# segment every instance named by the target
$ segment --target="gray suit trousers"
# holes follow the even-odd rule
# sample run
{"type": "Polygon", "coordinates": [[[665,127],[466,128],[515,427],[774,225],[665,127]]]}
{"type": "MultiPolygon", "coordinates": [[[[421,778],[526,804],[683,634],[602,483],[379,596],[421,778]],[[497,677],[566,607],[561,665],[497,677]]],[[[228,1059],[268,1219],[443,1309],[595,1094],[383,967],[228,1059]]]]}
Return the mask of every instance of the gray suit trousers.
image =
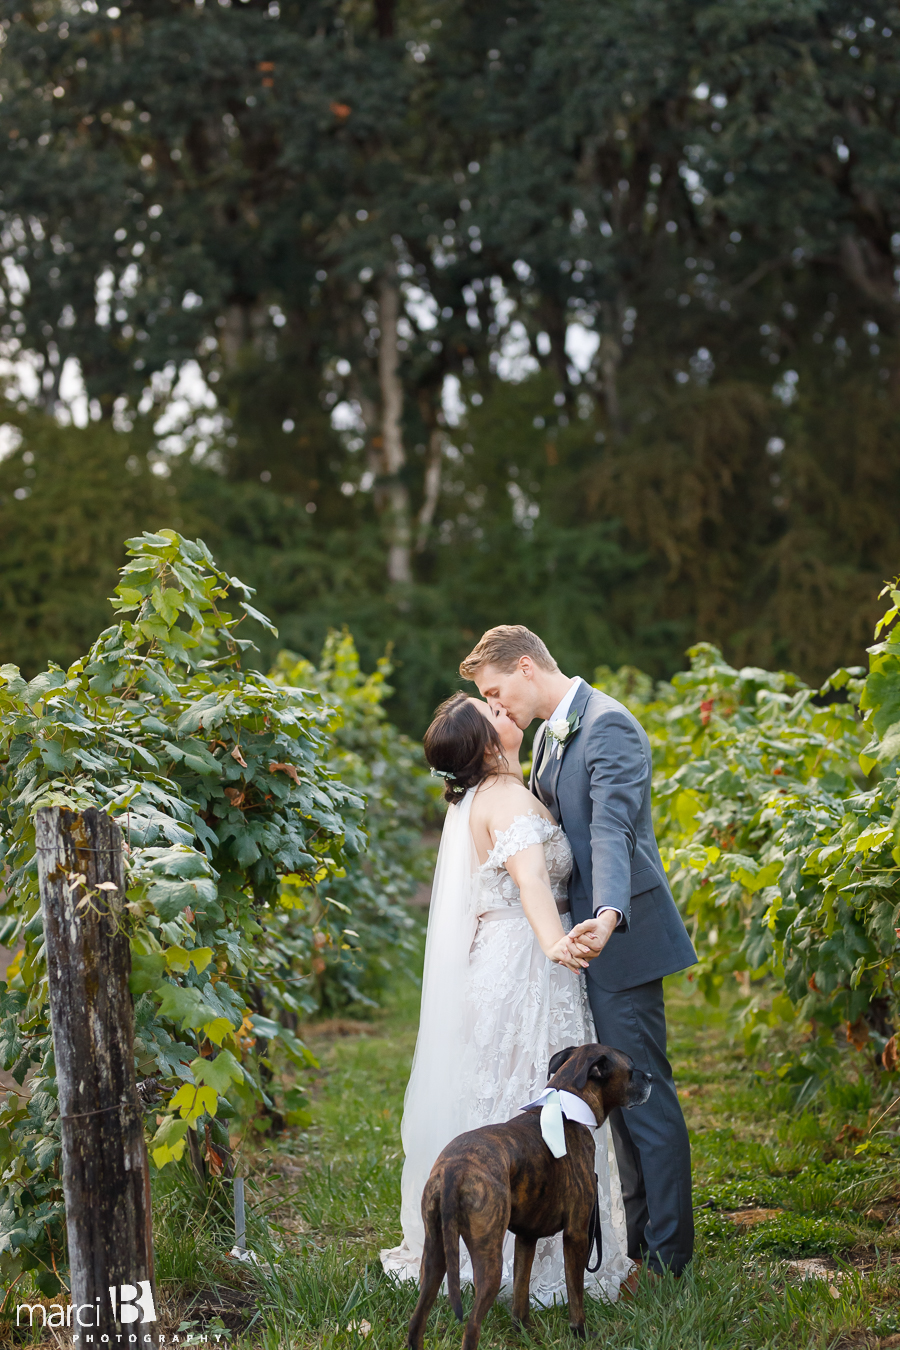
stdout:
{"type": "Polygon", "coordinates": [[[630,1054],[637,1067],[653,1074],[652,1092],[646,1104],[626,1111],[617,1108],[609,1116],[620,1177],[626,1217],[628,1255],[634,1260],[645,1260],[651,1270],[680,1273],[692,1257],[694,1232],[689,1138],[666,1053],[666,1028],[662,978],[615,993],[602,988],[588,973],[588,993],[599,1041],[630,1054]]]}

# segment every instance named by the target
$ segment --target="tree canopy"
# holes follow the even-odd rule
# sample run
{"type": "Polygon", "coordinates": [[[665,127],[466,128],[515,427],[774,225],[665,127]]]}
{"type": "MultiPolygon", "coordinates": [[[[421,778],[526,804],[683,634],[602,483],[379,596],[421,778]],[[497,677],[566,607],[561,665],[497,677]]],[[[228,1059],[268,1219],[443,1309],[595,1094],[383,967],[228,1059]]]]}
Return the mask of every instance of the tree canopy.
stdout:
{"type": "Polygon", "coordinates": [[[792,665],[814,679],[861,652],[875,615],[871,598],[896,567],[897,413],[898,92],[895,5],[766,0],[734,6],[661,0],[510,0],[488,7],[460,1],[124,0],[102,12],[92,0],[19,0],[3,23],[0,251],[5,272],[1,336],[7,356],[35,373],[12,397],[57,416],[78,370],[93,419],[84,436],[133,435],[188,500],[232,523],[213,546],[252,554],[263,599],[310,653],[333,622],[349,620],[363,644],[397,640],[404,716],[418,724],[480,624],[517,618],[551,627],[559,652],[585,669],[630,657],[663,674],[691,639],[717,640],[733,660],[792,665]],[[189,362],[211,405],[191,418],[177,398],[178,373],[189,362]],[[421,699],[412,686],[424,667],[433,669],[421,699]]]}

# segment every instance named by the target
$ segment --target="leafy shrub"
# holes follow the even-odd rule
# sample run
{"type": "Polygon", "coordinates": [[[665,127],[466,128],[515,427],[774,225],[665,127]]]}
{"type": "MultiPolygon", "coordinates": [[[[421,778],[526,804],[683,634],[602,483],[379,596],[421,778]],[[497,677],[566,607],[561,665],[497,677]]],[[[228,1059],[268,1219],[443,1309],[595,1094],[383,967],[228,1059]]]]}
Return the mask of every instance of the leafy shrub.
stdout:
{"type": "Polygon", "coordinates": [[[822,1050],[833,1044],[836,1027],[859,1048],[869,1040],[889,1071],[897,1068],[896,1016],[900,907],[900,816],[897,773],[900,762],[900,639],[894,626],[900,599],[895,583],[890,608],[878,625],[868,676],[859,668],[840,669],[816,692],[790,673],[730,668],[717,649],[705,643],[690,649],[691,669],[654,688],[647,677],[631,669],[597,671],[597,684],[628,704],[647,728],[654,748],[656,824],[670,882],[694,938],[700,960],[692,973],[706,997],[715,1001],[726,978],[738,976],[747,995],[742,1015],[750,1049],[758,1048],[778,1022],[806,1022],[816,1035],[796,1067],[783,1066],[802,1085],[823,1068],[822,1050]],[[751,996],[750,979],[771,976],[780,988],[767,1008],[751,996]]]}
{"type": "MultiPolygon", "coordinates": [[[[330,632],[317,668],[304,659],[282,651],[271,674],[275,682],[315,689],[333,711],[329,732],[327,768],[366,801],[366,854],[349,862],[343,876],[335,877],[328,888],[339,919],[331,924],[327,913],[319,917],[314,930],[330,936],[313,958],[312,973],[318,1011],[335,1011],[354,1002],[372,1007],[397,963],[406,969],[417,948],[418,927],[404,904],[430,873],[431,856],[422,847],[422,823],[436,811],[440,790],[429,774],[420,745],[396,729],[387,719],[382,704],[394,693],[388,682],[392,669],[388,657],[381,658],[374,673],[364,675],[352,636],[330,632]],[[354,947],[340,941],[340,916],[345,905],[352,915],[354,947]]],[[[303,901],[287,878],[282,885],[282,903],[303,901]]]]}
{"type": "MultiPolygon", "coordinates": [[[[157,1167],[182,1157],[191,1128],[211,1152],[224,1142],[220,1119],[271,1120],[271,1042],[302,1066],[312,1059],[295,1034],[298,1017],[317,1011],[323,997],[317,962],[330,955],[344,997],[359,996],[368,952],[349,959],[357,932],[348,926],[348,904],[362,896],[369,947],[403,942],[390,846],[402,838],[408,854],[422,777],[413,752],[383,724],[378,707],[384,680],[360,678],[349,638],[331,644],[324,671],[305,688],[240,667],[246,619],[272,627],[249,603],[250,589],[218,568],[204,545],[166,531],[133,539],[114,603],[120,617],[67,672],[54,665],[27,684],[13,665],[0,668],[0,815],[7,872],[0,941],[25,944],[0,987],[0,1054],[20,1085],[31,1068],[28,1094],[10,1094],[0,1116],[0,1269],[5,1281],[30,1268],[49,1289],[63,1261],[58,1167],[59,1127],[34,845],[34,812],[44,805],[99,806],[121,822],[124,836],[138,1071],[168,1097],[149,1149],[157,1167]],[[398,795],[408,780],[413,803],[393,809],[387,793],[371,792],[376,808],[396,811],[396,827],[380,823],[380,860],[362,864],[364,795],[380,775],[398,795]],[[331,709],[324,695],[329,682],[341,691],[342,709],[331,709]],[[379,907],[378,890],[392,876],[393,891],[379,907]],[[378,742],[378,755],[364,768],[368,741],[378,742]],[[221,606],[233,600],[244,613],[237,617],[221,606]]],[[[302,1122],[302,1103],[294,1092],[285,1106],[302,1122]]]]}

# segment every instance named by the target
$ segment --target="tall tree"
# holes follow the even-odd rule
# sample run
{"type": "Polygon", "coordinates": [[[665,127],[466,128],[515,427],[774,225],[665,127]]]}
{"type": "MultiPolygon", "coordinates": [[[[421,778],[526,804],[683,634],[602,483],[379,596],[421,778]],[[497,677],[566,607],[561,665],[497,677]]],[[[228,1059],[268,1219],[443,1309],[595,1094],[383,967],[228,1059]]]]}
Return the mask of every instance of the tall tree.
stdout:
{"type": "MultiPolygon", "coordinates": [[[[897,536],[885,504],[896,485],[897,345],[893,269],[898,220],[896,10],[889,4],[698,4],[683,0],[508,0],[490,7],[463,0],[330,0],[197,4],[190,0],[127,0],[105,14],[53,0],[22,0],[15,23],[4,20],[1,250],[6,274],[0,341],[33,354],[45,407],[53,408],[70,358],[79,362],[95,412],[118,425],[162,412],[181,364],[195,360],[218,398],[221,426],[194,442],[255,504],[278,498],[257,517],[226,511],[241,537],[283,548],[282,519],[304,519],[328,563],[395,633],[450,605],[463,632],[483,613],[480,551],[503,539],[524,570],[523,607],[533,606],[559,557],[595,559],[616,530],[619,550],[612,573],[584,564],[595,590],[614,572],[617,592],[599,624],[567,618],[595,654],[601,625],[665,668],[693,635],[718,638],[747,660],[787,660],[808,672],[834,664],[859,639],[854,598],[892,568],[897,536]],[[452,597],[443,587],[449,549],[471,569],[452,597]],[[460,400],[446,423],[444,395],[460,400]]],[[[283,600],[302,634],[314,590],[291,564],[283,600]]]]}

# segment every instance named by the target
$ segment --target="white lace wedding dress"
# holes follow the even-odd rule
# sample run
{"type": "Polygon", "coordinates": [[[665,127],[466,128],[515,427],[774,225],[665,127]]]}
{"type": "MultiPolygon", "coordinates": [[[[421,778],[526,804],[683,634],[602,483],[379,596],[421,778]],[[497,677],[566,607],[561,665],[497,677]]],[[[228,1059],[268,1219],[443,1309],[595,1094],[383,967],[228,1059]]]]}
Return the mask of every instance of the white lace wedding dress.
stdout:
{"type": "MultiPolygon", "coordinates": [[[[384,1269],[400,1279],[417,1279],[425,1235],[419,1209],[424,1182],[442,1147],[461,1131],[510,1119],[546,1087],[548,1061],[559,1049],[596,1040],[584,977],[546,959],[522,909],[517,886],[505,867],[510,856],[538,842],[543,845],[554,898],[564,904],[573,855],[562,828],[535,812],[520,816],[499,837],[484,864],[470,863],[466,902],[454,906],[462,936],[454,971],[461,990],[454,1000],[444,962],[426,962],[423,986],[423,1016],[405,1105],[402,1132],[406,1160],[403,1172],[401,1218],[405,1240],[399,1247],[380,1252],[384,1269]],[[430,1066],[437,1047],[437,1019],[428,1028],[429,978],[441,980],[444,1031],[441,1080],[430,1066]]],[[[598,1272],[586,1274],[586,1292],[613,1300],[632,1265],[626,1254],[625,1219],[613,1149],[606,1124],[595,1135],[604,1259],[598,1272]]],[[[561,1234],[538,1241],[531,1277],[531,1301],[545,1306],[566,1299],[562,1238],[561,1234]]],[[[454,946],[446,912],[429,925],[428,948],[443,936],[440,948],[454,967],[454,946]]],[[[502,1295],[511,1293],[515,1236],[506,1233],[502,1295]]],[[[435,886],[439,903],[449,899],[446,886],[438,887],[447,834],[446,826],[435,886]]],[[[471,1282],[473,1273],[465,1244],[461,1245],[461,1279],[471,1282]]],[[[463,849],[459,818],[453,822],[457,853],[463,849]]],[[[464,814],[467,836],[470,800],[450,810],[464,814]]],[[[571,929],[571,916],[561,914],[564,930],[571,929]]]]}

